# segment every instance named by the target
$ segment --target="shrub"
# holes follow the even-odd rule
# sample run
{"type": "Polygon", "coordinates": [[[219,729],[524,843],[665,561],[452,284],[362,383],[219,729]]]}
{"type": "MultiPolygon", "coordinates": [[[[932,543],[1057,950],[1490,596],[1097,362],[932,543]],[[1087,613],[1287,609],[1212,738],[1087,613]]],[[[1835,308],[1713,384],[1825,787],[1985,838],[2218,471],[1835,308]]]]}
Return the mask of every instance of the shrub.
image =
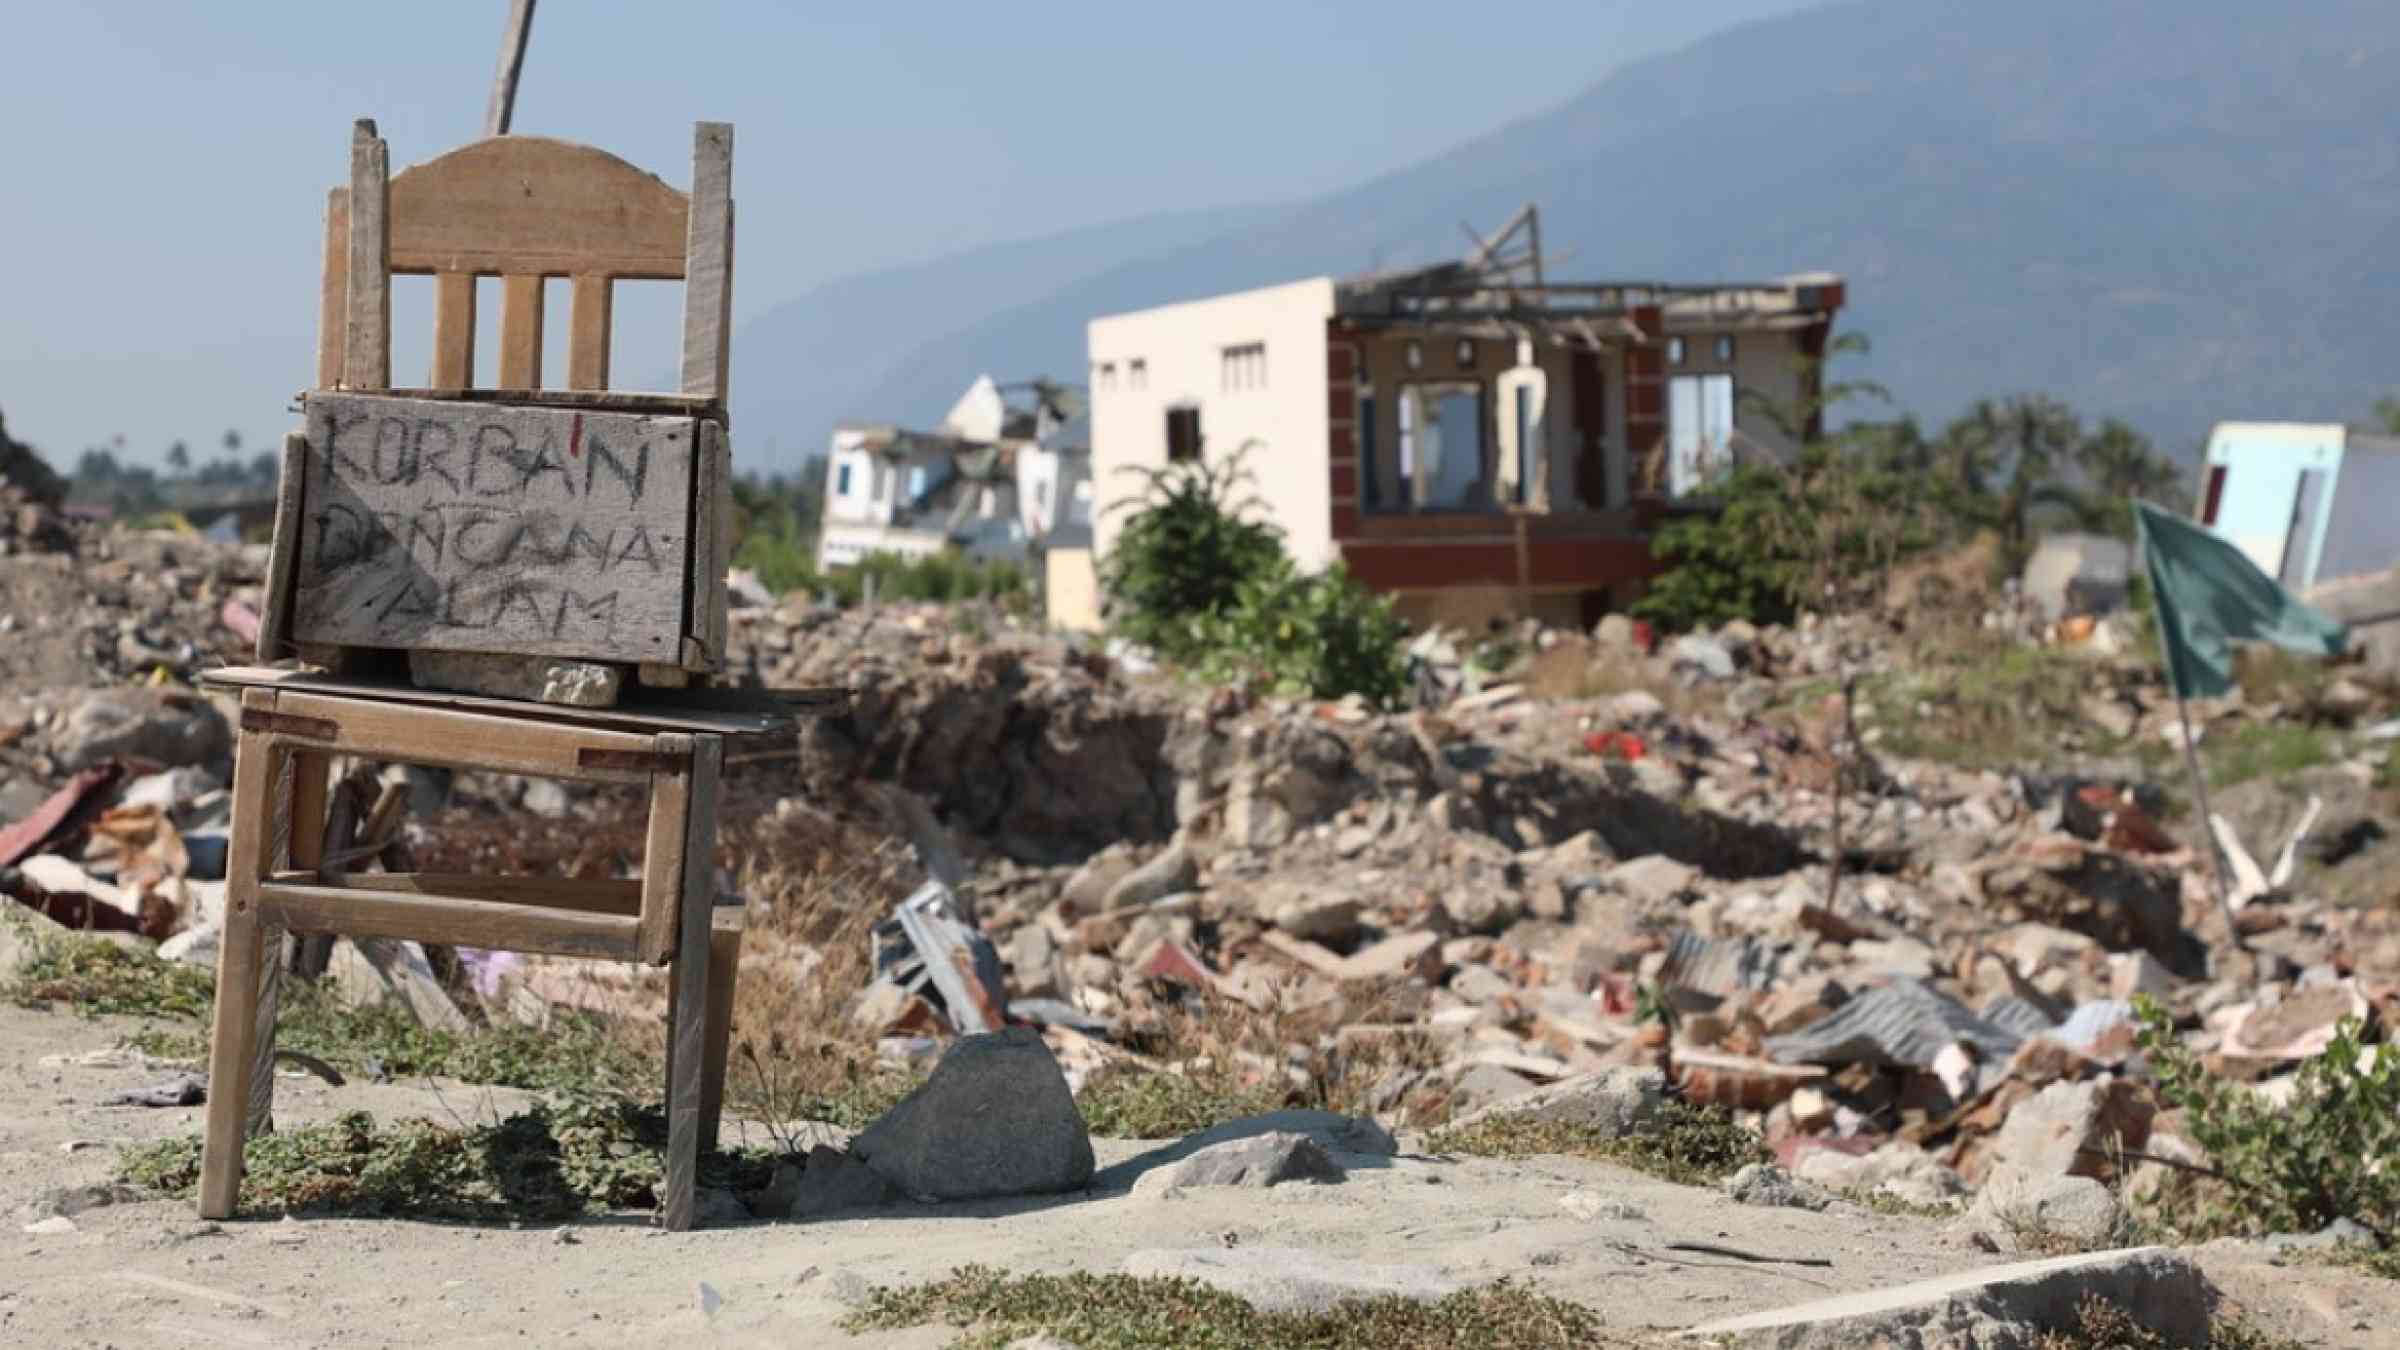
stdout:
{"type": "Polygon", "coordinates": [[[1284,553],[1276,527],[1252,517],[1253,500],[1237,500],[1248,445],[1221,462],[1171,465],[1163,470],[1138,469],[1148,487],[1101,566],[1101,580],[1111,600],[1111,622],[1120,634],[1207,678],[1238,681],[1259,680],[1279,692],[1327,699],[1356,694],[1382,705],[1399,699],[1405,685],[1404,628],[1386,600],[1357,583],[1338,564],[1320,573],[1302,573],[1284,553]]]}
{"type": "Polygon", "coordinates": [[[1164,469],[1131,468],[1145,480],[1145,491],[1100,567],[1100,581],[1110,600],[1112,625],[1127,638],[1178,662],[1205,655],[1210,639],[1206,621],[1235,607],[1244,583],[1263,575],[1284,559],[1279,530],[1251,515],[1256,500],[1236,500],[1235,493],[1248,479],[1240,465],[1251,447],[1246,445],[1218,463],[1173,464],[1164,469]]]}
{"type": "Polygon", "coordinates": [[[1338,563],[1322,572],[1304,575],[1281,557],[1242,584],[1229,611],[1203,622],[1199,629],[1208,652],[1203,664],[1208,674],[1231,680],[1254,674],[1279,693],[1329,699],[1357,694],[1380,706],[1399,700],[1407,681],[1401,644],[1405,628],[1392,612],[1390,602],[1355,582],[1338,563]]]}
{"type": "Polygon", "coordinates": [[[1669,1101],[1659,1118],[1633,1133],[1620,1135],[1586,1124],[1500,1115],[1470,1126],[1439,1130],[1426,1139],[1427,1152],[1511,1158],[1549,1154],[1602,1159],[1684,1185],[1715,1185],[1750,1164],[1769,1160],[1758,1135],[1718,1108],[1669,1101]]]}
{"type": "Polygon", "coordinates": [[[2185,1131],[2207,1153],[2214,1174],[2170,1186],[2159,1198],[2168,1221],[2191,1237],[2285,1231],[2313,1232],[2342,1217],[2387,1236],[2400,1229],[2400,1171],[2390,1164],[2400,1153],[2400,1047],[2363,1045],[2358,1022],[2344,1020],[2324,1053],[2302,1064],[2291,1102],[2279,1107],[2247,1086],[2210,1074],[2174,1034],[2171,1018],[2155,1002],[2138,999],[2141,1044],[2165,1102],[2184,1112],[2185,1131]]]}
{"type": "Polygon", "coordinates": [[[1089,1273],[1014,1275],[989,1267],[965,1266],[943,1280],[912,1286],[874,1288],[844,1322],[852,1333],[913,1328],[939,1322],[968,1333],[952,1344],[984,1350],[1056,1337],[1075,1345],[1128,1350],[1361,1350],[1402,1345],[1417,1350],[1460,1350],[1503,1346],[1539,1350],[1634,1344],[1632,1336],[1615,1336],[1592,1310],[1502,1280],[1426,1301],[1389,1294],[1347,1299],[1329,1308],[1266,1311],[1239,1296],[1189,1279],[1089,1273]]]}
{"type": "Polygon", "coordinates": [[[1654,551],[1668,566],[1634,607],[1634,613],[1674,629],[1718,625],[1737,619],[1760,623],[1788,622],[1802,563],[1792,552],[1771,545],[1773,523],[1791,508],[1779,472],[1746,463],[1724,478],[1717,494],[1721,509],[1712,514],[1687,516],[1667,523],[1655,536],[1654,551]]]}

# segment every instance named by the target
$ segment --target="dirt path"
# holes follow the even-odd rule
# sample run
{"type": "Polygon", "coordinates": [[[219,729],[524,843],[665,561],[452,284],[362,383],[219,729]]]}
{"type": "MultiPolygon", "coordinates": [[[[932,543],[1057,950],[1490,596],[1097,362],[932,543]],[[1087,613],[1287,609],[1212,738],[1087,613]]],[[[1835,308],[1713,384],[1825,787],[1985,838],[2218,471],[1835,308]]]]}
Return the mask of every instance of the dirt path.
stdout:
{"type": "MultiPolygon", "coordinates": [[[[861,1286],[936,1278],[970,1262],[1024,1271],[1115,1270],[1130,1251],[1156,1247],[1299,1247],[1366,1264],[1427,1263],[1469,1282],[1508,1276],[1595,1308],[1616,1328],[1673,1327],[1990,1263],[1943,1222],[1872,1215],[1849,1207],[1825,1214],[1740,1207],[1712,1191],[1672,1186],[1605,1165],[1564,1159],[1447,1161],[1406,1155],[1335,1186],[1193,1192],[1178,1200],[1105,1193],[1050,1201],[899,1207],[857,1218],[663,1235],[632,1216],[522,1229],[377,1219],[199,1221],[186,1202],[147,1201],[85,1210],[72,1233],[28,1235],[19,1208],[48,1187],[106,1180],[118,1145],[198,1130],[200,1110],[101,1107],[105,1097],[158,1078],[158,1070],[110,1050],[134,1023],[0,1007],[0,1276],[0,1345],[186,1347],[649,1345],[701,1333],[726,1346],[936,1347],[952,1337],[939,1326],[849,1339],[835,1328],[861,1286]],[[1671,1241],[1718,1243],[1774,1255],[1828,1258],[1832,1268],[1761,1266],[1662,1249],[1671,1241]],[[1617,1209],[1580,1219],[1560,1202],[1578,1189],[1617,1209]],[[712,1319],[701,1312],[703,1282],[722,1300],[712,1319]]],[[[2279,1292],[2292,1276],[2222,1252],[2210,1256],[2212,1272],[2257,1299],[2282,1298],[2271,1321],[2325,1346],[2372,1346],[2370,1327],[2400,1325],[2395,1285],[2311,1269],[2299,1294],[2279,1292]]],[[[457,1086],[285,1082],[279,1088],[279,1118],[297,1123],[352,1109],[447,1120],[508,1113],[525,1094],[457,1086]]],[[[1157,1146],[1103,1140],[1103,1166],[1157,1146]]]]}

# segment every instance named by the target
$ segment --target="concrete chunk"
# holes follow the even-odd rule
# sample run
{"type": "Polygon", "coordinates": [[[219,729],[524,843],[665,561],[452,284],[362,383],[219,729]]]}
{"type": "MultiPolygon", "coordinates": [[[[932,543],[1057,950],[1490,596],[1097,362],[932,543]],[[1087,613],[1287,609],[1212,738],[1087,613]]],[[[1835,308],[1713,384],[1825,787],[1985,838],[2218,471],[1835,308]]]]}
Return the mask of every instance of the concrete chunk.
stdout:
{"type": "Polygon", "coordinates": [[[1990,1267],[1874,1292],[1841,1296],[1701,1325],[1682,1333],[1685,1339],[1728,1338],[1734,1345],[1782,1350],[1837,1350],[1876,1345],[1905,1346],[1920,1350],[2034,1350],[2044,1333],[2073,1326],[2079,1301],[2092,1294],[2124,1307],[2172,1345],[2201,1345],[2207,1340],[2214,1298],[2211,1286],[2191,1260],[2169,1249],[2149,1247],[1990,1267]]]}

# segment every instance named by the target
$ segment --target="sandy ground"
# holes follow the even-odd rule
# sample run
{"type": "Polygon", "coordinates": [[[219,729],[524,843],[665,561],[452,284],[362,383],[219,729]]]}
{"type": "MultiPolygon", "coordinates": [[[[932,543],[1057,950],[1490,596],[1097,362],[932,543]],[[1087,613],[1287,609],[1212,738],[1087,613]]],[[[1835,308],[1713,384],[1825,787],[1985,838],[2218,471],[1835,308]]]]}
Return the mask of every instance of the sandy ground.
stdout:
{"type": "MultiPolygon", "coordinates": [[[[953,1337],[939,1326],[851,1339],[836,1326],[859,1287],[934,1278],[972,1262],[1024,1271],[1113,1270],[1130,1251],[1156,1247],[1303,1247],[1343,1261],[1431,1264],[1470,1282],[1509,1276],[1595,1308],[1616,1328],[1670,1328],[1991,1263],[1950,1224],[1841,1210],[1824,1214],[1739,1207],[1712,1191],[1675,1187],[1601,1164],[1562,1159],[1453,1161],[1406,1155],[1335,1186],[1192,1192],[1181,1200],[1098,1193],[1034,1202],[898,1207],[852,1218],[663,1234],[631,1216],[525,1229],[387,1220],[247,1218],[219,1225],[201,1222],[186,1201],[145,1201],[84,1211],[71,1234],[27,1235],[20,1207],[46,1187],[105,1180],[118,1144],[199,1130],[201,1110],[101,1107],[107,1096],[158,1078],[157,1069],[108,1052],[135,1023],[0,1007],[0,1294],[0,1346],[191,1347],[656,1345],[669,1338],[735,1346],[936,1347],[953,1337]],[[1831,1269],[1763,1266],[1663,1250],[1670,1241],[1714,1242],[1772,1255],[1830,1258],[1831,1269]],[[1620,1217],[1576,1218],[1559,1201],[1577,1188],[1628,1208],[1620,1217]],[[721,1299],[712,1317],[701,1312],[703,1282],[721,1299]]],[[[2313,1345],[2366,1348],[2400,1324],[2400,1285],[2317,1268],[2269,1268],[2252,1247],[2205,1253],[2211,1272],[2268,1323],[2313,1345]]],[[[279,1086],[278,1118],[301,1122],[348,1109],[467,1120],[513,1109],[523,1094],[453,1085],[330,1085],[289,1077],[279,1086]]],[[[1157,1145],[1102,1140],[1102,1166],[1139,1156],[1157,1145]]]]}

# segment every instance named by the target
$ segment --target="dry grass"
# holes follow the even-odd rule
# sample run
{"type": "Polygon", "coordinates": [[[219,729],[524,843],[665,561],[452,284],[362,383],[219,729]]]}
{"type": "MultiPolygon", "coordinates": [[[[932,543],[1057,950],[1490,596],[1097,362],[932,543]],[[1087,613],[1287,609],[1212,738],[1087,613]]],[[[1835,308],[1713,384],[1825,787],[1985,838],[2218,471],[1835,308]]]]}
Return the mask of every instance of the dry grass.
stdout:
{"type": "Polygon", "coordinates": [[[1093,1078],[1079,1100],[1089,1125],[1105,1137],[1171,1138],[1228,1120],[1282,1108],[1318,1109],[1353,1115],[1400,1114],[1419,1123],[1433,1123],[1447,1115],[1444,1098],[1415,1086],[1424,1071],[1445,1057],[1416,1023],[1424,993],[1396,982],[1347,984],[1331,999],[1304,1005],[1282,998],[1260,1009],[1227,998],[1191,998],[1138,1008],[1125,1021],[1131,1058],[1093,1078]]]}
{"type": "MultiPolygon", "coordinates": [[[[856,1127],[913,1086],[910,1076],[877,1063],[873,1037],[853,1029],[845,1015],[849,1002],[871,974],[868,930],[923,878],[906,847],[880,829],[807,808],[780,813],[750,785],[729,781],[718,854],[750,904],[735,1001],[727,1094],[728,1116],[764,1122],[782,1141],[797,1138],[809,1121],[856,1127]]],[[[439,843],[419,862],[429,870],[480,870],[595,877],[627,874],[640,866],[646,804],[633,794],[604,794],[583,817],[553,820],[462,809],[447,813],[430,834],[439,843]]],[[[576,974],[589,980],[603,1006],[624,1010],[606,1022],[609,1039],[643,1065],[664,1065],[664,1017],[632,1014],[665,1008],[667,981],[664,971],[643,971],[629,986],[616,968],[591,967],[576,974]]]]}
{"type": "MultiPolygon", "coordinates": [[[[734,1009],[732,1059],[727,1090],[729,1110],[778,1125],[819,1120],[856,1129],[914,1086],[910,1076],[877,1063],[873,1037],[850,1025],[847,1006],[871,978],[870,931],[895,901],[922,883],[922,874],[904,846],[880,832],[813,811],[763,816],[733,825],[725,848],[751,906],[734,1009]]],[[[647,1035],[661,1038],[664,1027],[648,1026],[647,1035]]]]}
{"type": "Polygon", "coordinates": [[[1523,680],[1528,696],[1548,701],[1593,701],[1636,691],[1648,692],[1659,698],[1671,713],[1685,716],[1703,706],[1693,693],[1671,680],[1657,680],[1639,654],[1627,648],[1605,648],[1584,636],[1567,636],[1529,658],[1523,680]]]}

